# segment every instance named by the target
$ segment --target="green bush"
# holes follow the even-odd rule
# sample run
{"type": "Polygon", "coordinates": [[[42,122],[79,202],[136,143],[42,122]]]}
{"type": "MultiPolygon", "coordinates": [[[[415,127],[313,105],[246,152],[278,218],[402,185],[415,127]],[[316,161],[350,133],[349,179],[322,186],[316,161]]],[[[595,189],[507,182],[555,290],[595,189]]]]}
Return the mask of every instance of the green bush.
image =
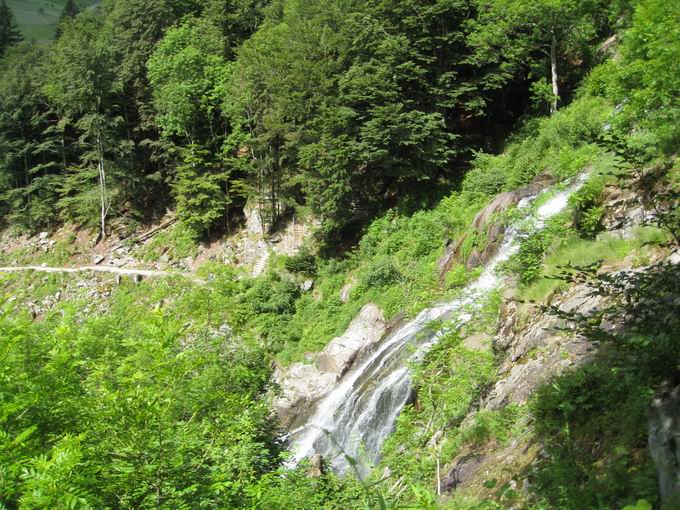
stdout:
{"type": "Polygon", "coordinates": [[[608,101],[601,97],[583,96],[565,108],[548,117],[529,120],[509,142],[504,152],[499,155],[478,154],[473,162],[473,168],[468,175],[470,176],[463,185],[463,189],[471,192],[496,193],[501,190],[514,190],[529,183],[539,173],[546,171],[561,179],[574,176],[585,167],[603,156],[603,150],[593,144],[602,133],[605,124],[611,116],[611,107],[608,101]]]}
{"type": "Polygon", "coordinates": [[[292,256],[287,257],[284,262],[284,267],[290,272],[296,274],[301,274],[307,276],[314,276],[317,272],[317,264],[315,256],[307,250],[303,249],[300,252],[292,256]]]}
{"type": "Polygon", "coordinates": [[[185,282],[119,286],[109,300],[107,314],[87,313],[93,298],[79,306],[74,300],[38,322],[5,308],[0,314],[0,340],[4,348],[0,363],[0,506],[34,508],[162,508],[205,507],[234,508],[244,506],[245,487],[278,463],[279,448],[268,405],[262,396],[269,378],[268,354],[254,342],[228,334],[215,335],[209,323],[211,299],[202,301],[201,310],[186,306],[213,289],[193,288],[185,282]],[[173,296],[175,300],[155,310],[151,305],[161,296],[173,296]]]}
{"type": "Polygon", "coordinates": [[[538,277],[543,268],[544,257],[547,252],[556,248],[565,243],[571,233],[566,214],[560,214],[548,220],[545,227],[541,230],[531,233],[521,241],[519,251],[504,264],[503,269],[511,274],[517,275],[522,284],[529,284],[538,277]]]}
{"type": "Polygon", "coordinates": [[[621,352],[607,351],[581,368],[567,373],[544,387],[536,394],[531,403],[535,433],[544,446],[546,454],[536,463],[533,476],[535,484],[534,493],[552,508],[574,509],[610,507],[603,502],[619,502],[620,508],[642,496],[655,504],[659,498],[653,462],[646,451],[648,428],[647,410],[657,382],[653,374],[643,370],[636,358],[621,352]]]}
{"type": "Polygon", "coordinates": [[[382,257],[371,263],[362,277],[361,282],[363,288],[368,289],[378,289],[387,287],[399,281],[401,277],[400,271],[396,266],[391,258],[387,257],[382,257]]]}
{"type": "Polygon", "coordinates": [[[577,232],[584,238],[593,239],[599,233],[605,229],[602,220],[604,215],[603,198],[605,183],[604,178],[596,178],[588,180],[579,190],[570,197],[569,202],[572,209],[572,223],[577,232]]]}
{"type": "Polygon", "coordinates": [[[281,315],[294,313],[296,301],[300,294],[300,288],[293,282],[284,280],[275,275],[269,278],[265,278],[257,279],[254,285],[247,293],[247,299],[256,313],[265,313],[281,315]]]}

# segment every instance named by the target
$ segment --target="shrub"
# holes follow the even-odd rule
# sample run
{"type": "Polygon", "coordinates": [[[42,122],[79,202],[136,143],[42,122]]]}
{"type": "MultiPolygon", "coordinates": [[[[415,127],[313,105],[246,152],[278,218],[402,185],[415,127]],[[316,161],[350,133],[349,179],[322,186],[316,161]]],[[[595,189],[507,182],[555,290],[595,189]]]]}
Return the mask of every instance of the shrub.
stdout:
{"type": "Polygon", "coordinates": [[[317,272],[317,265],[315,256],[306,249],[302,249],[300,252],[292,256],[287,257],[284,262],[285,269],[295,274],[301,274],[307,276],[314,276],[317,272]]]}
{"type": "Polygon", "coordinates": [[[272,276],[274,277],[258,279],[255,284],[247,293],[247,299],[256,313],[287,314],[291,314],[295,312],[295,302],[300,295],[300,288],[293,282],[283,280],[276,276],[272,276]]]}
{"type": "Polygon", "coordinates": [[[590,179],[579,191],[578,191],[571,196],[569,202],[573,209],[572,216],[572,222],[573,226],[580,235],[585,238],[592,239],[605,228],[602,221],[604,215],[603,198],[603,193],[605,184],[604,179],[600,178],[590,179]]]}
{"type": "Polygon", "coordinates": [[[388,257],[381,257],[369,266],[361,281],[362,287],[367,289],[378,288],[384,288],[396,282],[400,279],[401,275],[398,269],[392,260],[388,257]]]}

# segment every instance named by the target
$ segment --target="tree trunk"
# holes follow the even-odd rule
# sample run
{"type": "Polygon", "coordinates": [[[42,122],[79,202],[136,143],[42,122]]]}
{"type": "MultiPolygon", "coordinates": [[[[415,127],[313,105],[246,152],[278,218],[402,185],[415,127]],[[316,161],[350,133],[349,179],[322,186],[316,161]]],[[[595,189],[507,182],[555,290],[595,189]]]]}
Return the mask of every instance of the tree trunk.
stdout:
{"type": "Polygon", "coordinates": [[[551,70],[551,76],[553,97],[550,110],[551,114],[555,113],[558,107],[559,91],[558,85],[557,62],[557,41],[554,30],[552,36],[550,52],[551,70]]]}
{"type": "MultiPolygon", "coordinates": [[[[28,154],[28,147],[26,143],[22,149],[23,157],[24,175],[26,189],[30,186],[30,182],[28,154]]],[[[31,193],[27,193],[26,197],[28,208],[28,216],[29,222],[32,227],[32,206],[31,193]]],[[[22,127],[22,139],[26,141],[27,137],[22,127]]]]}
{"type": "MultiPolygon", "coordinates": [[[[133,145],[130,127],[130,122],[128,113],[127,100],[125,100],[123,104],[124,114],[125,119],[127,140],[130,145],[127,149],[130,151],[129,156],[130,171],[132,175],[134,175],[135,171],[135,158],[134,149],[130,148],[135,146],[133,145]]],[[[133,176],[131,185],[133,191],[136,189],[135,182],[136,184],[136,180],[133,176]]]]}
{"type": "Polygon", "coordinates": [[[100,219],[101,239],[106,239],[106,218],[108,211],[108,206],[106,182],[106,176],[104,162],[103,146],[100,134],[97,134],[98,167],[99,173],[100,195],[100,219]]]}

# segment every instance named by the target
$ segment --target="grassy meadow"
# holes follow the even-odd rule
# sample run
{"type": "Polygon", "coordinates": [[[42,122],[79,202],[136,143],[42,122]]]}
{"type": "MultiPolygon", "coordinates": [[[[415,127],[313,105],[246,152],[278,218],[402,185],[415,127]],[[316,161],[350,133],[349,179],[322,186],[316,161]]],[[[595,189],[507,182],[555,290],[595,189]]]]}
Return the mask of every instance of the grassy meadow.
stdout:
{"type": "MultiPolygon", "coordinates": [[[[26,40],[47,41],[53,38],[56,28],[57,22],[67,0],[7,0],[7,4],[13,12],[16,18],[17,23],[26,40]]],[[[97,0],[82,0],[77,2],[80,7],[87,7],[96,4],[97,0]]]]}

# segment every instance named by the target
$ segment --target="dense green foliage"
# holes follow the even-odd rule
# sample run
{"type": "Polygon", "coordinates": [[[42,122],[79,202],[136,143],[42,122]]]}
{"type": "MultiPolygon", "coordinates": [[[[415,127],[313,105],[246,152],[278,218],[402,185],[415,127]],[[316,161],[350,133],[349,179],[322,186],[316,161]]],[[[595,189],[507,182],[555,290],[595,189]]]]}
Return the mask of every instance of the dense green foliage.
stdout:
{"type": "Polygon", "coordinates": [[[67,0],[63,10],[59,17],[55,34],[55,38],[59,38],[62,33],[62,25],[68,20],[76,17],[80,12],[80,7],[76,4],[74,0],[67,0]]]}
{"type": "Polygon", "coordinates": [[[5,351],[1,391],[3,404],[2,465],[2,500],[9,504],[17,500],[24,508],[109,507],[129,508],[176,507],[189,500],[202,504],[231,506],[254,475],[270,466],[274,452],[267,407],[257,398],[267,380],[267,369],[257,347],[242,342],[226,351],[223,336],[196,335],[188,345],[177,318],[171,319],[160,313],[142,311],[123,294],[107,318],[93,319],[78,325],[73,317],[32,325],[23,320],[2,319],[2,340],[5,351]],[[39,455],[45,444],[52,446],[39,455]]]}
{"type": "Polygon", "coordinates": [[[23,38],[17,27],[11,10],[4,0],[0,6],[0,57],[3,56],[10,47],[22,41],[23,38]]]}
{"type": "MultiPolygon", "coordinates": [[[[5,303],[0,321],[2,348],[0,462],[0,500],[7,508],[169,508],[203,506],[227,508],[283,508],[301,492],[308,498],[323,481],[307,482],[302,476],[289,495],[278,493],[282,481],[275,471],[257,481],[280,463],[280,447],[267,399],[270,364],[267,349],[239,328],[220,327],[224,322],[219,310],[230,309],[229,323],[239,324],[238,314],[257,314],[257,298],[252,298],[253,306],[238,303],[245,290],[233,281],[233,273],[227,271],[208,288],[192,285],[182,279],[161,284],[147,283],[141,289],[129,284],[118,289],[107,304],[107,313],[102,316],[90,315],[91,298],[74,298],[40,322],[31,322],[28,316],[12,317],[11,306],[5,303]]],[[[47,294],[65,283],[57,276],[47,282],[33,281],[47,294]]],[[[341,502],[344,490],[342,483],[331,478],[327,482],[341,502]]],[[[360,497],[347,480],[348,498],[360,497]]],[[[295,478],[302,475],[291,472],[285,476],[295,478]]],[[[319,501],[333,498],[319,494],[319,501]]]]}
{"type": "Polygon", "coordinates": [[[79,11],[73,2],[66,4],[55,43],[44,53],[13,51],[3,62],[8,69],[25,66],[43,71],[4,79],[1,99],[26,116],[0,132],[7,144],[6,161],[0,169],[0,207],[13,215],[12,225],[31,230],[48,227],[61,219],[99,227],[103,237],[117,224],[137,221],[161,211],[174,198],[179,216],[198,237],[225,229],[247,200],[257,204],[268,227],[290,211],[310,212],[321,220],[320,234],[329,240],[347,235],[376,214],[400,203],[411,207],[429,203],[441,183],[460,180],[474,150],[494,148],[522,114],[532,109],[530,96],[549,85],[551,53],[545,53],[547,34],[559,29],[557,80],[564,103],[592,61],[588,45],[610,33],[620,6],[567,2],[534,10],[521,2],[511,2],[507,7],[479,0],[354,2],[278,1],[266,6],[262,0],[130,1],[108,0],[97,8],[79,11]],[[552,23],[518,26],[519,18],[552,19],[552,23]],[[57,208],[61,214],[45,216],[42,211],[57,208]]]}
{"type": "MultiPolygon", "coordinates": [[[[247,201],[256,204],[268,227],[292,211],[320,218],[321,251],[311,243],[295,257],[274,257],[263,277],[251,278],[228,266],[207,262],[194,280],[177,277],[116,286],[106,277],[83,289],[62,275],[2,275],[0,326],[0,507],[7,508],[413,508],[617,508],[642,499],[658,504],[656,480],[646,446],[646,407],[660,382],[678,371],[677,316],[677,270],[650,262],[677,243],[677,206],[678,164],[680,8],[668,1],[384,0],[370,3],[351,0],[107,0],[96,8],[63,15],[57,40],[47,47],[13,43],[0,62],[0,210],[5,225],[30,232],[66,221],[98,226],[102,237],[174,206],[181,221],[141,248],[150,261],[167,252],[174,259],[195,255],[195,240],[227,230],[247,201]],[[433,302],[457,296],[480,269],[465,269],[468,255],[489,241],[470,223],[498,192],[514,190],[546,172],[560,185],[586,170],[592,171],[565,211],[538,233],[528,234],[502,270],[516,280],[519,301],[532,301],[604,346],[591,363],[544,386],[527,404],[478,411],[478,403],[497,376],[497,358],[491,346],[503,297],[495,292],[464,328],[450,332],[412,368],[417,398],[402,413],[375,472],[363,481],[327,473],[308,477],[308,465],[287,470],[281,434],[271,410],[273,367],[301,360],[342,332],[365,303],[376,303],[388,319],[409,318],[433,302]],[[532,489],[520,492],[491,473],[480,491],[438,498],[442,473],[458,456],[476,450],[501,449],[513,441],[543,446],[531,470],[532,489]],[[628,191],[633,186],[657,208],[657,218],[623,238],[603,233],[604,204],[611,184],[628,191]],[[586,278],[612,302],[593,322],[551,308],[551,296],[586,278]],[[443,280],[436,266],[445,242],[463,239],[460,257],[443,280]],[[596,46],[618,30],[617,58],[608,59],[596,46]],[[612,336],[597,328],[610,317],[634,317],[612,336]],[[67,297],[45,313],[26,313],[63,291],[67,297]],[[652,267],[653,272],[616,272],[623,260],[630,267],[652,267]]],[[[64,262],[75,250],[70,237],[44,255],[14,252],[1,261],[64,262]]],[[[516,221],[512,209],[494,221],[516,221]]],[[[537,313],[524,302],[518,314],[537,313]]]]}
{"type": "Polygon", "coordinates": [[[33,41],[41,45],[49,45],[60,32],[60,23],[66,18],[99,3],[97,0],[5,0],[14,13],[17,25],[25,40],[33,41]]]}

